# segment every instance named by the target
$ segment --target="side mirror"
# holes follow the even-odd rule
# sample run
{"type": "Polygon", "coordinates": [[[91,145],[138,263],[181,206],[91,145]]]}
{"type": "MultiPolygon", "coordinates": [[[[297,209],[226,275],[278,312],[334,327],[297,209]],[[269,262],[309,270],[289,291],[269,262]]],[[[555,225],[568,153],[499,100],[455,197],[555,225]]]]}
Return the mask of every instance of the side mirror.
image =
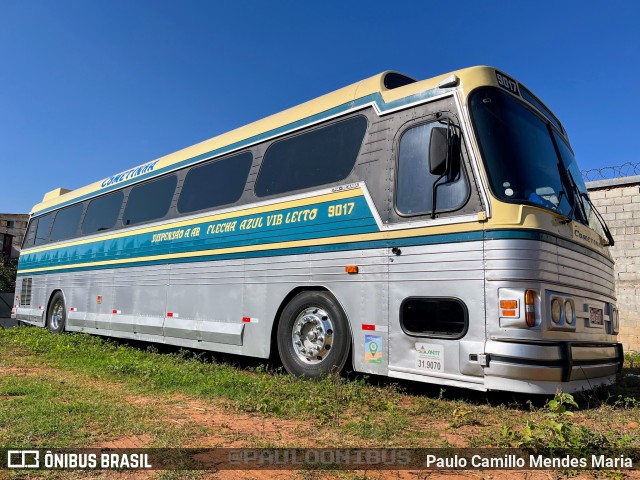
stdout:
{"type": "Polygon", "coordinates": [[[442,127],[434,127],[431,131],[429,149],[429,165],[430,173],[434,175],[443,175],[446,173],[447,165],[447,158],[449,149],[448,134],[448,128],[442,127]]]}

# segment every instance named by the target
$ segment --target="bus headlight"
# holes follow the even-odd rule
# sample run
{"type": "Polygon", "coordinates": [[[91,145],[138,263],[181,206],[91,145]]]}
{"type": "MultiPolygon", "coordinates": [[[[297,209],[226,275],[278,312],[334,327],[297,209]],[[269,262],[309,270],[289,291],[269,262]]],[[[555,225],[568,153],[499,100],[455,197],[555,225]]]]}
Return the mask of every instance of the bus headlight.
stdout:
{"type": "Polygon", "coordinates": [[[573,303],[571,300],[566,300],[564,306],[564,310],[565,322],[570,325],[574,324],[575,316],[575,311],[573,303]]]}
{"type": "Polygon", "coordinates": [[[551,317],[552,321],[556,324],[559,324],[561,320],[562,307],[560,299],[556,298],[552,300],[551,307],[551,317]]]}
{"type": "Polygon", "coordinates": [[[578,314],[576,308],[576,301],[571,295],[559,292],[551,292],[549,308],[550,306],[550,312],[548,313],[550,320],[547,325],[548,329],[558,331],[575,331],[577,327],[577,318],[578,314]]]}

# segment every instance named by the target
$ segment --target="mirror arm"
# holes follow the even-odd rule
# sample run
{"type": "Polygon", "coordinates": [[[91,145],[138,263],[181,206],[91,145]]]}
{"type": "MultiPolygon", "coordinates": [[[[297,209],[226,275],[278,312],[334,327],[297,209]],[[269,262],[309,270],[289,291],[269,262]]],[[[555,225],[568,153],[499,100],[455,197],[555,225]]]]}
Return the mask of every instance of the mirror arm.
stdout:
{"type": "Polygon", "coordinates": [[[445,173],[440,176],[433,185],[432,190],[432,204],[431,219],[435,219],[436,213],[436,207],[437,189],[441,184],[439,183],[442,178],[447,174],[445,173]]]}

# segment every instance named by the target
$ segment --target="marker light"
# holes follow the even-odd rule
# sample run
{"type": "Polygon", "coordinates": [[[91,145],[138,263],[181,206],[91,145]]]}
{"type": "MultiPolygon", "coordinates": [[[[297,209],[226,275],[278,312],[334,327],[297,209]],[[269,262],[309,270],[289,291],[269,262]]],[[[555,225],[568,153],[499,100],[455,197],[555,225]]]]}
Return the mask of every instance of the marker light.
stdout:
{"type": "Polygon", "coordinates": [[[561,315],[562,307],[561,303],[559,299],[556,298],[552,300],[551,307],[551,317],[552,321],[556,324],[559,324],[561,319],[561,315]]]}
{"type": "Polygon", "coordinates": [[[526,290],[525,295],[525,320],[528,327],[534,327],[536,322],[535,302],[536,298],[536,294],[534,290],[526,290]]]}
{"type": "Polygon", "coordinates": [[[509,299],[507,300],[500,300],[499,305],[500,305],[501,315],[503,317],[519,317],[518,306],[518,300],[514,299],[509,299]]]}

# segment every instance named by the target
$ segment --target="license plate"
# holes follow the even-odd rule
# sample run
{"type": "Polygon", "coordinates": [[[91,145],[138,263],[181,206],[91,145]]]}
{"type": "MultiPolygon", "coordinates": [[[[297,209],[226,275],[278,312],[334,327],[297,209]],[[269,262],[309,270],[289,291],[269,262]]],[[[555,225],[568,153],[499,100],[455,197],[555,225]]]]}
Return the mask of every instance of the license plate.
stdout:
{"type": "Polygon", "coordinates": [[[593,325],[603,325],[603,309],[590,307],[590,324],[593,325]]]}

